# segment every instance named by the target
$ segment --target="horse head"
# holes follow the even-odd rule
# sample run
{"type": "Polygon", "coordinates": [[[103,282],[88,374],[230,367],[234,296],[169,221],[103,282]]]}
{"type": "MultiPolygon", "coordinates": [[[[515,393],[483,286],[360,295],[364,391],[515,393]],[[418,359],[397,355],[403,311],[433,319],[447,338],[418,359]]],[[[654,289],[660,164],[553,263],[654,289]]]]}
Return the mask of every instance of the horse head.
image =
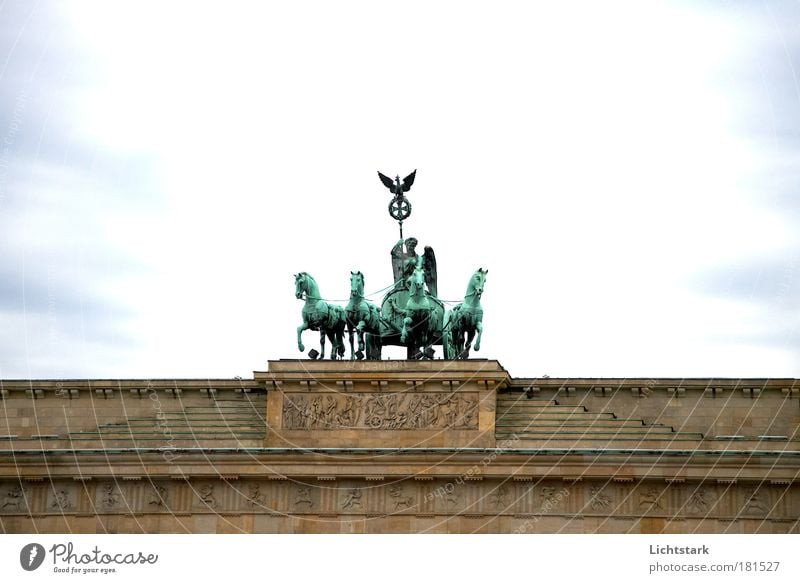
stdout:
{"type": "Polygon", "coordinates": [[[311,277],[307,272],[301,272],[294,275],[295,279],[295,294],[297,299],[302,299],[304,294],[308,294],[309,290],[309,280],[311,277]]]}
{"type": "Polygon", "coordinates": [[[484,290],[484,286],[488,270],[484,270],[481,266],[472,276],[470,283],[470,287],[472,288],[471,294],[475,296],[477,300],[480,299],[484,290]]]}
{"type": "Polygon", "coordinates": [[[351,297],[363,297],[364,291],[364,278],[363,273],[359,271],[353,272],[351,270],[351,275],[350,279],[351,285],[351,297]]]}
{"type": "Polygon", "coordinates": [[[408,278],[408,287],[410,296],[414,296],[424,292],[425,278],[425,273],[420,260],[410,276],[408,278]]]}

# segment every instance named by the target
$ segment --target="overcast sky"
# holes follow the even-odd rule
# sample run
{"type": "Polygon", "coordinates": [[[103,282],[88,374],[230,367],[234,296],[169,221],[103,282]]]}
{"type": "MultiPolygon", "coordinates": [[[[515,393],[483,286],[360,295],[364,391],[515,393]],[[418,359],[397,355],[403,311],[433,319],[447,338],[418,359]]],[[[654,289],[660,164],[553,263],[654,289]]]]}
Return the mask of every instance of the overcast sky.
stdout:
{"type": "MultiPolygon", "coordinates": [[[[800,376],[800,85],[800,3],[793,1],[661,2],[414,2],[192,3],[134,2],[36,2],[0,1],[0,378],[249,377],[270,359],[299,356],[294,336],[303,303],[294,297],[294,272],[311,272],[327,299],[347,299],[350,270],[364,271],[368,293],[391,284],[390,249],[399,237],[376,169],[392,176],[418,170],[406,232],[437,251],[440,297],[459,301],[474,270],[489,268],[483,302],[485,332],[479,357],[496,358],[515,376],[770,377],[800,376]]],[[[318,334],[305,332],[306,349],[317,345],[318,334]]]]}

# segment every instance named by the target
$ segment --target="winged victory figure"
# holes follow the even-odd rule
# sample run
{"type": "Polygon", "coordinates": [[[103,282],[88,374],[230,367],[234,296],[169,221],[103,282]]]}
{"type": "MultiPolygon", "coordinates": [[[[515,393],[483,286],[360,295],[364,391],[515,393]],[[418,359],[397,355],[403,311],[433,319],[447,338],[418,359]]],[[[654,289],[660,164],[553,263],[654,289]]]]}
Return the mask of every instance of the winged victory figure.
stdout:
{"type": "MultiPolygon", "coordinates": [[[[420,258],[416,252],[417,238],[410,237],[404,240],[399,240],[391,251],[393,272],[395,283],[398,287],[406,288],[406,278],[410,276],[417,265],[420,258]],[[406,251],[402,250],[405,243],[406,251]]],[[[438,297],[437,283],[438,277],[435,255],[432,247],[426,246],[421,258],[425,276],[425,283],[430,295],[438,297]]]]}

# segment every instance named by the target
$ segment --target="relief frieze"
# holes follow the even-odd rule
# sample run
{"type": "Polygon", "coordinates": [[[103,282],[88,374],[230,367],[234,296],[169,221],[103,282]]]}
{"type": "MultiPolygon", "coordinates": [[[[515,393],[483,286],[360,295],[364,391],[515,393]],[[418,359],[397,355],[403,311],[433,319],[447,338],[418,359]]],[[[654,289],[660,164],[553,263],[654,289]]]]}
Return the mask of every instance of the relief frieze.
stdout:
{"type": "Polygon", "coordinates": [[[290,430],[331,429],[374,429],[397,430],[432,429],[478,429],[478,394],[441,393],[380,394],[336,394],[314,395],[288,394],[284,396],[283,411],[283,428],[290,430]]]}
{"type": "Polygon", "coordinates": [[[547,480],[534,484],[514,485],[503,479],[488,479],[478,482],[463,483],[456,477],[427,482],[404,479],[384,484],[373,484],[362,479],[342,479],[335,487],[301,482],[290,483],[250,478],[234,491],[225,480],[187,480],[184,490],[172,481],[143,482],[124,485],[109,481],[97,483],[96,488],[85,489],[65,480],[41,486],[23,486],[18,482],[0,482],[0,526],[5,516],[18,514],[55,515],[78,512],[80,508],[90,508],[93,514],[118,514],[121,510],[136,515],[163,513],[213,514],[231,512],[247,514],[330,515],[406,514],[424,511],[439,515],[565,516],[575,512],[588,517],[632,518],[659,515],[673,519],[768,520],[772,514],[795,521],[800,503],[800,489],[795,484],[775,489],[751,483],[723,486],[702,484],[668,485],[655,481],[631,485],[613,486],[598,480],[576,485],[547,480]]]}

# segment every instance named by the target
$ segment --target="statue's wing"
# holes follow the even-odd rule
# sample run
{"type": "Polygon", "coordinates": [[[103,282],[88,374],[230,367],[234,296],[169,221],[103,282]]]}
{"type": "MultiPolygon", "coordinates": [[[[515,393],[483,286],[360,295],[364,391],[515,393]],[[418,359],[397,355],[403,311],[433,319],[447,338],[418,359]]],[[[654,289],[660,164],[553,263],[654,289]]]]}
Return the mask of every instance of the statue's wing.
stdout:
{"type": "Polygon", "coordinates": [[[397,194],[396,189],[395,183],[392,179],[385,175],[380,172],[377,172],[382,182],[393,194],[397,194]]]}
{"type": "Polygon", "coordinates": [[[402,185],[402,191],[405,192],[409,191],[414,182],[416,172],[416,168],[411,174],[404,178],[402,185]]]}
{"type": "Polygon", "coordinates": [[[437,268],[435,256],[433,249],[429,246],[426,245],[423,256],[423,264],[425,272],[425,276],[426,284],[431,295],[438,298],[437,282],[438,278],[437,273],[437,268]]]}

